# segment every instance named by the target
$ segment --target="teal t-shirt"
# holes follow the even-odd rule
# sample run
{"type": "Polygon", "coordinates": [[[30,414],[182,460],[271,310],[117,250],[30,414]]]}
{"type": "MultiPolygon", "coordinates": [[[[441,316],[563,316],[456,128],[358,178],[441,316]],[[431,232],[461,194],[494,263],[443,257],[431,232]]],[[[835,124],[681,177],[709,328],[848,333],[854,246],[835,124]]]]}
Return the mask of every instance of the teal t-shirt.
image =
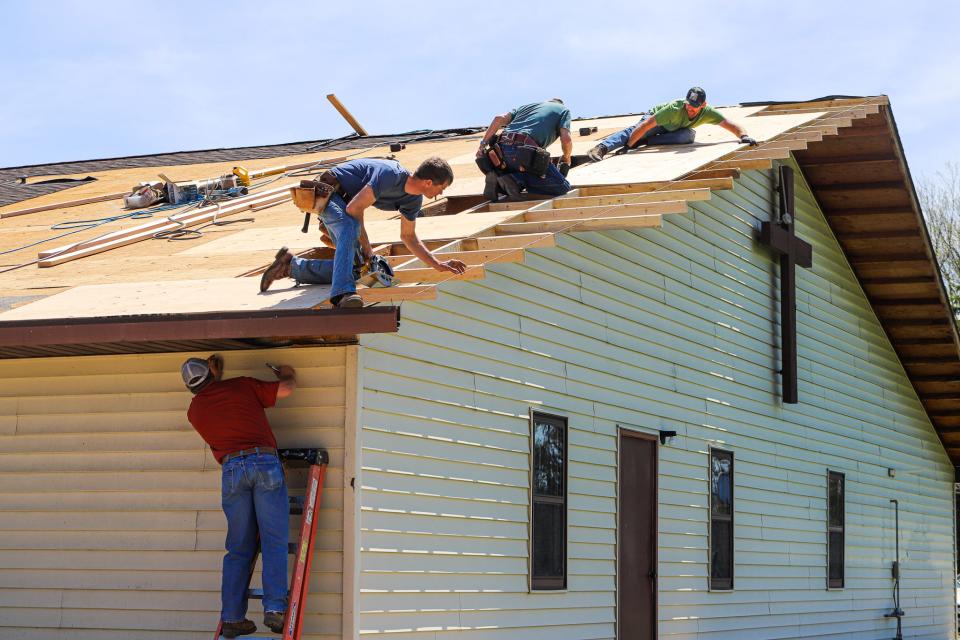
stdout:
{"type": "Polygon", "coordinates": [[[570,130],[571,124],[571,118],[570,111],[562,104],[555,102],[543,102],[524,105],[513,109],[510,113],[512,119],[505,129],[506,132],[518,132],[527,134],[536,140],[542,148],[547,148],[559,137],[560,129],[570,130]]]}
{"type": "Polygon", "coordinates": [[[685,102],[684,98],[654,106],[650,112],[656,120],[657,125],[662,127],[668,131],[673,131],[683,128],[694,128],[702,124],[719,124],[725,120],[724,116],[711,106],[705,106],[692,121],[688,116],[684,106],[685,102]]]}

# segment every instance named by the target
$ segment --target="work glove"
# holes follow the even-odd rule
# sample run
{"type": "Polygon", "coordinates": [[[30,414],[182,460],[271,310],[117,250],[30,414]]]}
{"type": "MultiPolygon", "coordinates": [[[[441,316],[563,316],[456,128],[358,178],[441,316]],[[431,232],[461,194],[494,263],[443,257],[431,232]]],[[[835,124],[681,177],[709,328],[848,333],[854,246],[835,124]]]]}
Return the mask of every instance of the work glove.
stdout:
{"type": "Polygon", "coordinates": [[[566,178],[570,170],[570,164],[566,162],[561,161],[558,165],[558,169],[562,176],[566,178]]]}
{"type": "Polygon", "coordinates": [[[740,137],[740,142],[748,144],[751,146],[757,146],[758,142],[752,137],[746,134],[745,134],[740,137]]]}

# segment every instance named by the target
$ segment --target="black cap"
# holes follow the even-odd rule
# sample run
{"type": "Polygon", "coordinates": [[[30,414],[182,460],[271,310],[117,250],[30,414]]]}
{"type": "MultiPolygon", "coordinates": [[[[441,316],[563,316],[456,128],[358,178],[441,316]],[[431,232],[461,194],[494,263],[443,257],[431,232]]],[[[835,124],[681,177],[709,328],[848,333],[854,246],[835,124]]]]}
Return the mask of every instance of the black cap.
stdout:
{"type": "Polygon", "coordinates": [[[706,92],[700,87],[695,86],[688,90],[685,100],[689,104],[694,107],[699,107],[706,103],[706,92]]]}

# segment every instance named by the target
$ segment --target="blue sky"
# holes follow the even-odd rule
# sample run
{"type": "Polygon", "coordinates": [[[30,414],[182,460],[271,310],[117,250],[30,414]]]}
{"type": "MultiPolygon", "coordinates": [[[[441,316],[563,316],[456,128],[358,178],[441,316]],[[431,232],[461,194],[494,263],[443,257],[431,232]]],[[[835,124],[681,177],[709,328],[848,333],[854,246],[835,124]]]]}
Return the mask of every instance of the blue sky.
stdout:
{"type": "Polygon", "coordinates": [[[0,167],[203,148],[277,143],[342,136],[351,130],[324,98],[335,92],[372,134],[487,124],[493,115],[519,104],[560,95],[577,117],[642,111],[656,103],[679,97],[691,84],[704,86],[713,105],[762,100],[806,100],[830,94],[889,95],[914,177],[932,174],[947,162],[960,160],[960,127],[953,125],[960,98],[960,2],[736,1],[700,3],[584,2],[347,2],[209,2],[65,1],[23,2],[0,2],[0,77],[4,78],[0,112],[0,167]]]}

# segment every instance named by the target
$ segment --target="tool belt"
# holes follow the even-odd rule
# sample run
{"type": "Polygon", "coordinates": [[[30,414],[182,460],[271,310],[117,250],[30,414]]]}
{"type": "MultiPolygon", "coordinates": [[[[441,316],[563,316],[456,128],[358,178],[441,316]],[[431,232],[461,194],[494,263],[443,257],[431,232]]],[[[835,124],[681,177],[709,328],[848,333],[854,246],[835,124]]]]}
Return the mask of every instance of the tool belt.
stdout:
{"type": "Polygon", "coordinates": [[[499,145],[508,145],[515,148],[517,161],[521,171],[528,172],[539,177],[544,177],[551,162],[550,154],[547,150],[542,148],[536,140],[527,134],[520,132],[507,132],[499,136],[499,145]]]}
{"type": "Polygon", "coordinates": [[[301,231],[307,234],[311,214],[317,214],[318,218],[325,208],[330,198],[335,193],[348,200],[346,193],[332,173],[328,170],[321,174],[317,180],[302,180],[299,186],[290,188],[290,192],[295,205],[305,213],[304,221],[301,231]]]}
{"type": "Polygon", "coordinates": [[[222,458],[221,464],[224,464],[230,460],[233,459],[248,455],[260,454],[271,455],[278,455],[277,450],[272,447],[253,447],[255,448],[245,449],[230,453],[226,455],[222,458]]]}

